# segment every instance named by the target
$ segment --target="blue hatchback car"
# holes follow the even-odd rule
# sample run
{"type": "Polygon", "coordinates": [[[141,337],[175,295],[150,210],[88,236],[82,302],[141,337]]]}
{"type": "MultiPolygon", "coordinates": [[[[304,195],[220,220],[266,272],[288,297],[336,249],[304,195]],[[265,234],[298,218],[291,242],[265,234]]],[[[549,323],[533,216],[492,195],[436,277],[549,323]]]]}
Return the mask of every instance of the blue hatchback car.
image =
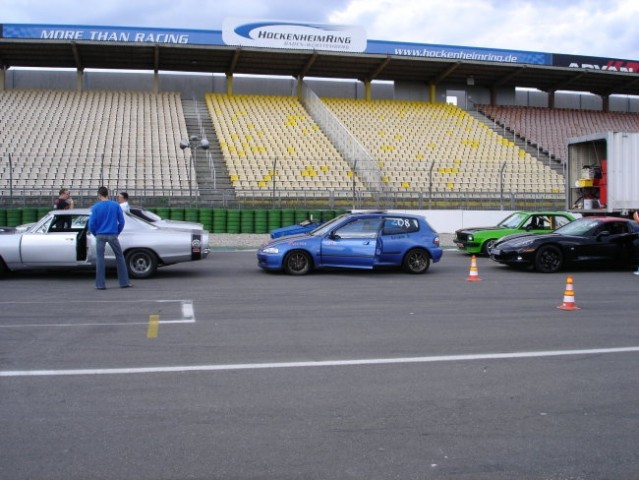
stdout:
{"type": "Polygon", "coordinates": [[[329,268],[341,268],[372,269],[376,267],[401,267],[409,273],[419,274],[424,273],[429,269],[431,262],[438,262],[444,254],[439,244],[439,237],[423,216],[400,213],[374,212],[360,212],[341,215],[323,224],[309,233],[275,239],[261,246],[257,253],[258,265],[265,270],[285,272],[294,275],[305,275],[314,269],[329,268]]]}

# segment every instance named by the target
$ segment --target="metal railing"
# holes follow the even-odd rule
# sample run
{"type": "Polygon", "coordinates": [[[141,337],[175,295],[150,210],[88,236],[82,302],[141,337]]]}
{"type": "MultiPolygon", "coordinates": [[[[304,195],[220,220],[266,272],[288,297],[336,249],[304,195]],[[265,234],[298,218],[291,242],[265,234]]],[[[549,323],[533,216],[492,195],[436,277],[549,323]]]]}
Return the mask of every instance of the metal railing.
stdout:
{"type": "MultiPolygon", "coordinates": [[[[131,204],[150,207],[177,206],[240,208],[309,208],[332,209],[438,209],[497,210],[528,209],[532,210],[551,209],[561,210],[565,208],[565,196],[561,194],[551,194],[543,192],[485,191],[475,191],[455,192],[435,190],[430,192],[387,192],[382,196],[364,190],[340,189],[275,189],[256,189],[232,190],[200,189],[198,195],[189,195],[189,189],[145,189],[128,189],[131,204]]],[[[58,190],[30,187],[13,188],[12,194],[6,189],[0,188],[0,207],[50,206],[58,195],[58,190]]],[[[91,206],[96,200],[96,188],[73,188],[72,193],[76,207],[82,208],[91,206]]]]}
{"type": "MultiPolygon", "coordinates": [[[[105,185],[113,192],[126,190],[135,204],[154,206],[184,205],[241,208],[245,206],[294,207],[317,206],[321,208],[415,208],[424,209],[457,208],[477,208],[500,209],[521,208],[525,205],[542,208],[564,208],[565,193],[563,187],[549,194],[547,189],[538,188],[533,178],[525,178],[514,186],[505,180],[513,162],[505,161],[493,163],[492,170],[484,172],[494,183],[473,189],[449,187],[444,188],[432,161],[422,160],[411,174],[415,181],[406,188],[393,188],[379,176],[379,169],[375,164],[370,173],[366,167],[370,162],[354,163],[350,182],[339,186],[310,181],[307,186],[283,183],[277,157],[268,159],[271,180],[258,189],[258,182],[253,186],[231,189],[219,189],[205,178],[199,187],[193,166],[178,171],[174,165],[169,168],[157,159],[139,158],[140,166],[122,166],[116,158],[101,154],[81,157],[50,157],[43,162],[26,154],[0,154],[0,206],[50,205],[61,187],[70,188],[78,206],[87,206],[93,204],[98,186],[105,185]],[[132,168],[144,177],[143,182],[131,177],[132,168]],[[70,164],[77,165],[77,170],[67,168],[70,164]]],[[[321,158],[315,162],[321,164],[321,158]]]]}

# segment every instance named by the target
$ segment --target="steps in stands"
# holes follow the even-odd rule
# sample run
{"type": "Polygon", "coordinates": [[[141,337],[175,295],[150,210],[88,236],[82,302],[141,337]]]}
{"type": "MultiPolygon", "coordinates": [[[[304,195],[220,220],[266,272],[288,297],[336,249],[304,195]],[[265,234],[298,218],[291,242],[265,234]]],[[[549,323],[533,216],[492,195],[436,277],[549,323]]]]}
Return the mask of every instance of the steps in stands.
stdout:
{"type": "Polygon", "coordinates": [[[192,152],[195,164],[195,168],[201,203],[213,206],[228,206],[235,203],[235,194],[217,137],[206,104],[203,99],[198,100],[194,99],[189,100],[181,99],[189,138],[197,137],[207,139],[210,146],[208,150],[199,149],[192,152]]]}

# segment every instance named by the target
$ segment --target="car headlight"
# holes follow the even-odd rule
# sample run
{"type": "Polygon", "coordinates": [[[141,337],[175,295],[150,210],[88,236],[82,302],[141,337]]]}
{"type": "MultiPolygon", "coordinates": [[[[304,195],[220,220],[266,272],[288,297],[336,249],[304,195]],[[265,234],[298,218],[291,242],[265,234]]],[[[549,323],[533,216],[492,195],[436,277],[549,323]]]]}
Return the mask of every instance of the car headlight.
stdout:
{"type": "Polygon", "coordinates": [[[275,254],[279,253],[279,249],[276,247],[267,247],[262,250],[263,253],[270,254],[275,254]]]}
{"type": "Polygon", "coordinates": [[[473,235],[471,234],[470,233],[467,237],[468,242],[469,241],[473,241],[474,239],[473,235]]]}

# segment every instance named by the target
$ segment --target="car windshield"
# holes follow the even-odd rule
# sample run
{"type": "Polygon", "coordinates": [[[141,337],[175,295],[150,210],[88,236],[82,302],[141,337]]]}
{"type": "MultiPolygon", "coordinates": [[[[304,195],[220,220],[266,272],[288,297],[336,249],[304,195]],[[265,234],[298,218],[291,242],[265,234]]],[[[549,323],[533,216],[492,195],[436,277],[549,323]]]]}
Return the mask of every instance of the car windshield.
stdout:
{"type": "Polygon", "coordinates": [[[504,228],[517,228],[525,218],[527,214],[516,212],[507,217],[497,225],[504,228]]]}
{"type": "Polygon", "coordinates": [[[341,222],[349,214],[343,214],[333,219],[328,221],[317,228],[308,233],[311,235],[316,236],[323,236],[334,228],[334,226],[341,222]]]}
{"type": "Polygon", "coordinates": [[[579,219],[562,226],[553,231],[556,233],[566,235],[572,235],[583,236],[594,229],[600,224],[600,220],[594,219],[579,219]]]}

